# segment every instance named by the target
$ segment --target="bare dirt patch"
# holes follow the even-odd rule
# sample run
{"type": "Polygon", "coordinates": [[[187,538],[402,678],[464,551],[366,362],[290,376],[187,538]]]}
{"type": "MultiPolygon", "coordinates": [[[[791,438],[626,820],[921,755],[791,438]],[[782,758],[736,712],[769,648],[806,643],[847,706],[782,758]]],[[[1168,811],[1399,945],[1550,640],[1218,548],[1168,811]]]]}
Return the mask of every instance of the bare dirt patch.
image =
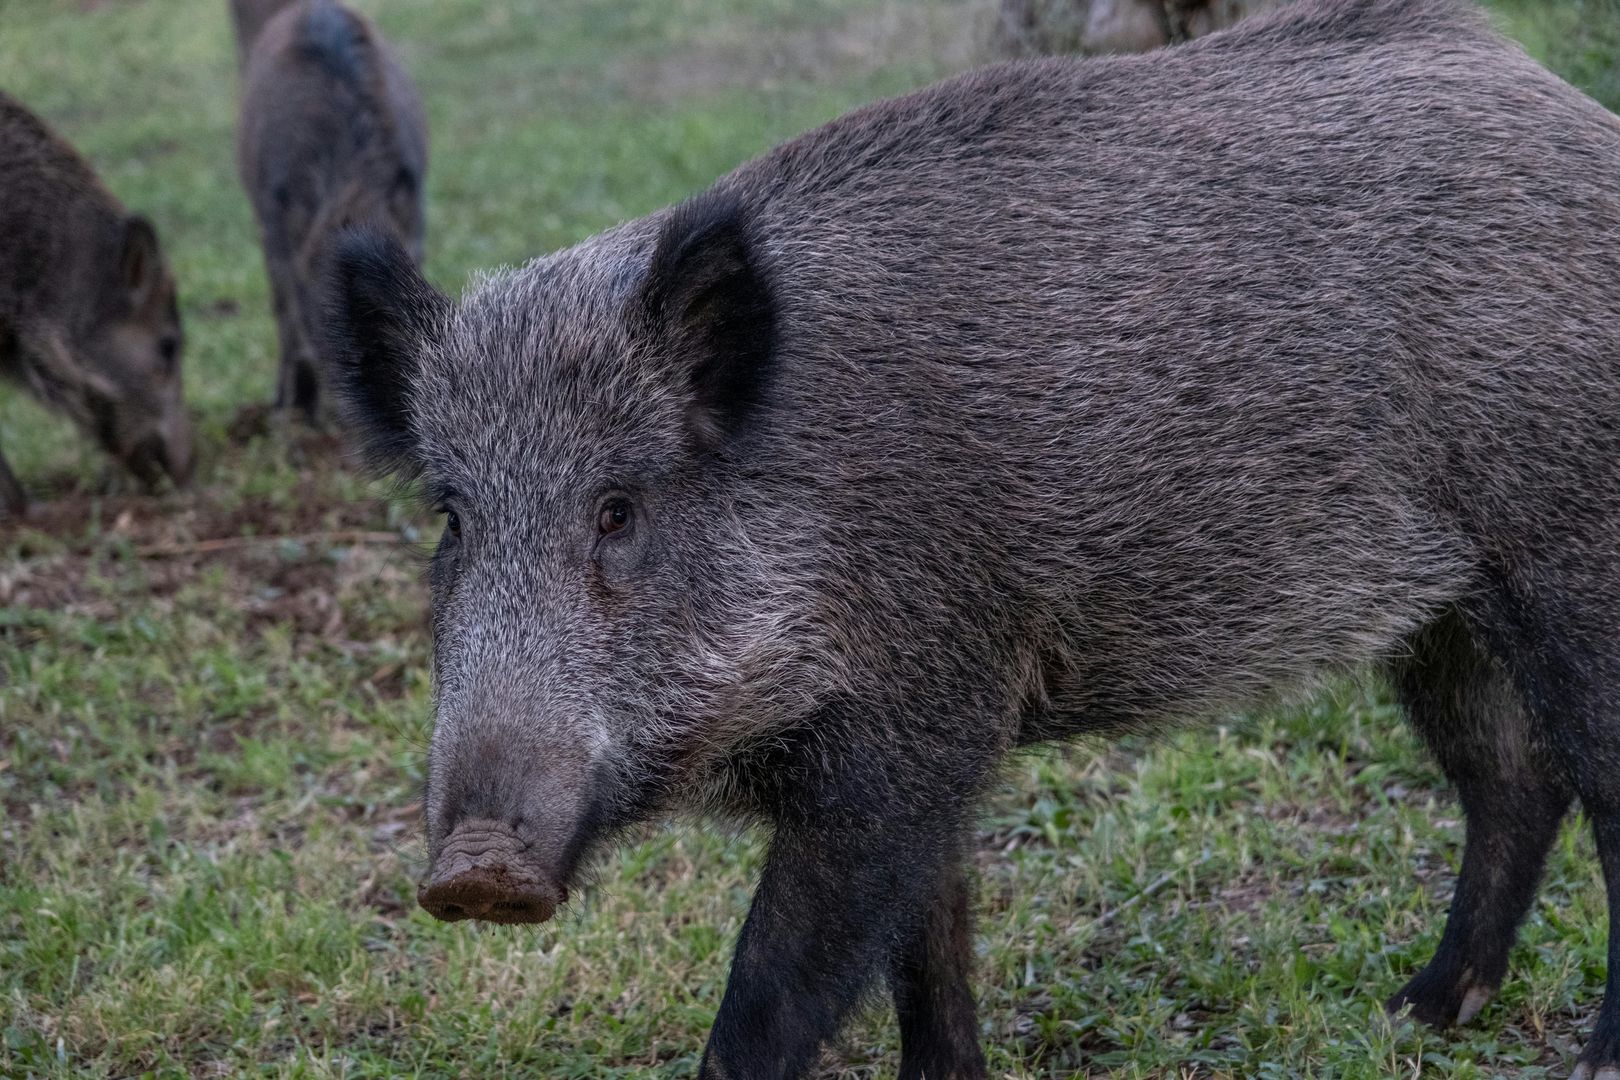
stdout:
{"type": "Polygon", "coordinates": [[[239,477],[246,471],[239,459],[242,448],[267,437],[277,438],[299,471],[295,499],[248,498],[222,484],[154,494],[84,490],[70,483],[37,485],[37,498],[23,519],[0,519],[0,548],[20,557],[67,548],[85,549],[122,542],[138,549],[243,536],[273,536],[385,522],[386,510],[382,499],[345,500],[332,493],[332,479],[347,459],[339,436],[278,421],[266,407],[254,405],[240,409],[226,427],[230,442],[215,474],[224,477],[239,477]]]}
{"type": "MultiPolygon", "coordinates": [[[[137,608],[161,617],[189,611],[258,632],[284,626],[297,638],[313,637],[341,647],[381,636],[417,634],[424,624],[418,579],[423,553],[382,498],[350,498],[338,471],[343,451],[334,436],[305,431],[293,433],[287,453],[300,466],[290,491],[259,498],[219,485],[157,495],[101,495],[75,490],[34,506],[25,520],[0,524],[0,606],[18,616],[0,625],[0,633],[17,639],[38,631],[30,625],[49,612],[111,621],[137,608]]],[[[232,439],[240,446],[265,435],[253,416],[240,417],[232,439]]],[[[379,687],[391,695],[404,691],[399,671],[379,669],[379,687]]],[[[228,461],[218,471],[223,477],[242,474],[228,461]]]]}

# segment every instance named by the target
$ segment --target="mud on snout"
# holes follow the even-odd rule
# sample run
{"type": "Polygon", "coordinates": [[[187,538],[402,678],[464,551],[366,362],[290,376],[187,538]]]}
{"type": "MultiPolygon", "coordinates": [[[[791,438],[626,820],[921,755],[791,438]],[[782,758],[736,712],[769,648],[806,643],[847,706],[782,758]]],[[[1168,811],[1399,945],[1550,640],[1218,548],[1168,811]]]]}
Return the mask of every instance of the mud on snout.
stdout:
{"type": "Polygon", "coordinates": [[[430,761],[430,794],[427,807],[430,867],[418,890],[418,902],[434,917],[447,921],[473,919],[506,924],[545,922],[568,898],[568,887],[581,863],[605,836],[611,790],[600,772],[570,758],[570,766],[532,767],[525,756],[506,753],[498,736],[469,756],[450,739],[436,747],[438,762],[430,761]]]}
{"type": "Polygon", "coordinates": [[[536,856],[535,846],[510,825],[497,820],[477,819],[458,823],[438,851],[429,874],[418,890],[419,904],[436,918],[446,921],[473,919],[505,924],[541,923],[549,919],[567,898],[567,889],[536,856]]]}

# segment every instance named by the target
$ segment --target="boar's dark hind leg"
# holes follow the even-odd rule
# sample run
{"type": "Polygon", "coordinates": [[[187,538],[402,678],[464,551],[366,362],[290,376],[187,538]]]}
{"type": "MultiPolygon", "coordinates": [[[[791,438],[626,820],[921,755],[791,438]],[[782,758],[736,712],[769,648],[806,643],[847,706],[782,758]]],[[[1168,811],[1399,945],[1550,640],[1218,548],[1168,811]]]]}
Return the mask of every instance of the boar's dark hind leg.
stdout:
{"type": "Polygon", "coordinates": [[[1505,974],[1518,927],[1534,898],[1546,856],[1572,798],[1560,763],[1549,763],[1533,742],[1528,709],[1506,670],[1483,649],[1461,616],[1452,612],[1413,637],[1409,655],[1395,665],[1395,684],[1411,721],[1458,790],[1466,818],[1466,841],[1461,869],[1442,939],[1431,962],[1387,1002],[1392,1013],[1410,1005],[1413,1017],[1440,1027],[1469,1021],[1497,990],[1505,974]]]}
{"type": "MultiPolygon", "coordinates": [[[[1583,802],[1592,818],[1597,847],[1607,889],[1609,921],[1609,935],[1607,953],[1607,976],[1604,998],[1591,1034],[1570,1080],[1620,1080],[1620,977],[1620,933],[1615,932],[1620,923],[1620,808],[1606,798],[1602,812],[1593,810],[1584,797],[1585,787],[1583,783],[1583,802]]],[[[1620,782],[1612,772],[1604,782],[1611,787],[1620,782]]],[[[1611,770],[1615,758],[1609,759],[1611,770]]]]}
{"type": "Polygon", "coordinates": [[[1609,929],[1606,990],[1594,1027],[1570,1080],[1620,1080],[1620,932],[1620,779],[1620,540],[1620,522],[1610,518],[1584,535],[1570,534],[1559,552],[1540,552],[1542,564],[1517,577],[1518,589],[1503,589],[1496,622],[1515,636],[1520,646],[1509,661],[1527,702],[1560,755],[1592,826],[1608,895],[1609,929]]]}
{"type": "Polygon", "coordinates": [[[903,1057],[898,1080],[981,1080],[989,1074],[979,1045],[976,1010],[970,984],[972,945],[971,882],[960,855],[941,875],[939,888],[915,927],[904,933],[892,957],[890,979],[900,1024],[903,1057]]]}

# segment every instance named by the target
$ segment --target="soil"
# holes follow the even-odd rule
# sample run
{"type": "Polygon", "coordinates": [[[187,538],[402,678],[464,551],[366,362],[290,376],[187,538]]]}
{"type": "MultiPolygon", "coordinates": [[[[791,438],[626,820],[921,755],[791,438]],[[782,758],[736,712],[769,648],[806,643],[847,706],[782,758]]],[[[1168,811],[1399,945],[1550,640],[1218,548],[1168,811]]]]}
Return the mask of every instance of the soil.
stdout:
{"type": "Polygon", "coordinates": [[[21,617],[0,621],[0,633],[28,635],[31,611],[114,619],[136,605],[155,605],[158,615],[179,606],[206,615],[214,609],[222,620],[240,614],[249,632],[280,626],[337,643],[358,634],[418,633],[423,599],[417,584],[423,553],[410,527],[428,524],[408,518],[404,527],[383,498],[347,499],[338,480],[346,458],[336,437],[306,430],[273,432],[263,410],[242,409],[229,428],[231,443],[213,474],[238,478],[244,470],[230,461],[248,444],[266,437],[289,437],[288,458],[298,463],[298,478],[289,492],[270,498],[246,498],[236,486],[219,484],[154,495],[96,493],[73,489],[34,504],[23,521],[0,522],[0,608],[21,617]]]}

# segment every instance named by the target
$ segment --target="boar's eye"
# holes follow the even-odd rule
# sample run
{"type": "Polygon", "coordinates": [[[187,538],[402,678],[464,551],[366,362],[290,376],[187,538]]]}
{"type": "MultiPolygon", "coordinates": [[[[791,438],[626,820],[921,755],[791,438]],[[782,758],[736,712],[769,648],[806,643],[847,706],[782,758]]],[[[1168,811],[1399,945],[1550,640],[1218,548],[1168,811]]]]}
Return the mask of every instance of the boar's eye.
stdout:
{"type": "Polygon", "coordinates": [[[622,497],[613,497],[604,502],[598,511],[598,525],[599,533],[604,536],[621,531],[629,525],[632,517],[632,508],[630,502],[622,497]]]}
{"type": "Polygon", "coordinates": [[[159,340],[158,348],[164,372],[172,375],[176,368],[179,354],[180,343],[178,338],[173,335],[165,335],[159,340]]]}
{"type": "Polygon", "coordinates": [[[455,510],[445,507],[443,511],[446,516],[446,530],[449,536],[454,539],[459,540],[461,535],[461,524],[459,516],[455,510]]]}

